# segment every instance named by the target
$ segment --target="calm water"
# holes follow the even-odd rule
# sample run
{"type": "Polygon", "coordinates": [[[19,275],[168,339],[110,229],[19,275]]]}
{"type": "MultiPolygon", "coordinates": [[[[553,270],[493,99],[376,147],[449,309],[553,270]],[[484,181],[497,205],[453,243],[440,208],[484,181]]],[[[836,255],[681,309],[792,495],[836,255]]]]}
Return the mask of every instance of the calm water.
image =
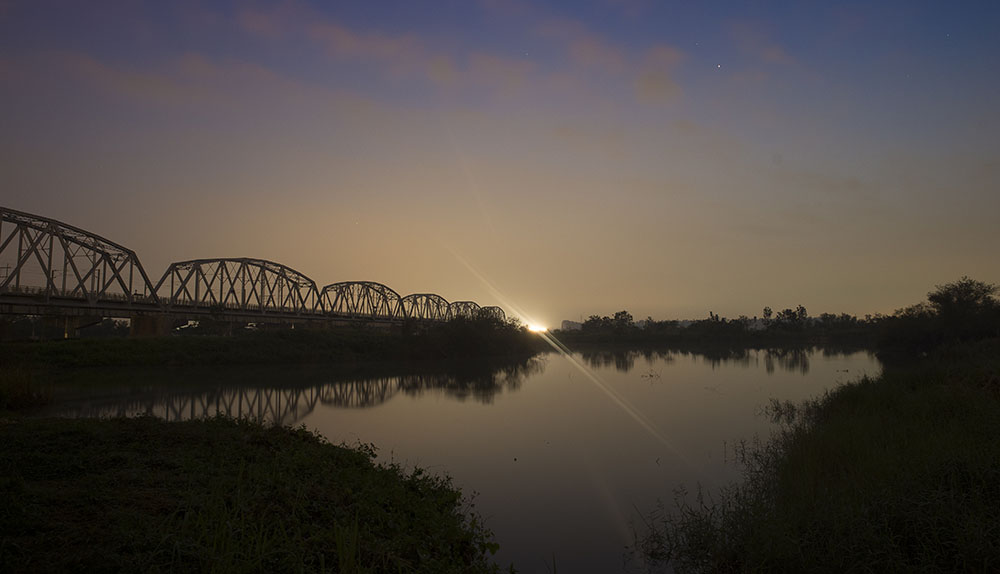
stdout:
{"type": "Polygon", "coordinates": [[[632,542],[632,525],[660,499],[670,502],[677,486],[715,488],[740,476],[731,458],[733,442],[769,434],[773,427],[760,410],[773,398],[796,401],[820,395],[826,389],[880,370],[877,360],[867,353],[781,352],[753,351],[713,357],[679,353],[604,352],[564,356],[550,353],[525,362],[501,365],[396,365],[379,369],[203,369],[161,373],[119,371],[110,384],[58,387],[51,415],[98,416],[148,413],[174,420],[223,413],[309,427],[335,442],[376,444],[382,458],[449,474],[467,494],[476,492],[475,503],[501,544],[500,563],[514,562],[521,572],[551,572],[553,557],[558,571],[622,572],[623,549],[632,542]]]}

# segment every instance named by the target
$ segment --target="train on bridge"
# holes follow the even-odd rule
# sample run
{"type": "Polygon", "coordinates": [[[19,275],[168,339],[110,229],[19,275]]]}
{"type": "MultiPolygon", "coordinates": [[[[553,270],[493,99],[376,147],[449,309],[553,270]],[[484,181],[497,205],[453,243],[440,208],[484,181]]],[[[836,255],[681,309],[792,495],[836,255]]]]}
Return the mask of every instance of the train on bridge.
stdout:
{"type": "Polygon", "coordinates": [[[0,314],[55,317],[65,323],[65,336],[70,337],[83,325],[109,318],[129,319],[133,335],[164,334],[179,323],[208,318],[236,323],[362,323],[395,324],[407,321],[445,321],[459,317],[488,317],[506,321],[505,312],[498,306],[481,306],[473,301],[449,301],[434,293],[418,293],[402,296],[384,284],[371,281],[342,281],[319,288],[313,279],[287,266],[263,259],[245,258],[198,259],[171,263],[156,283],[150,279],[134,251],[96,234],[53,219],[0,207],[0,314]]]}

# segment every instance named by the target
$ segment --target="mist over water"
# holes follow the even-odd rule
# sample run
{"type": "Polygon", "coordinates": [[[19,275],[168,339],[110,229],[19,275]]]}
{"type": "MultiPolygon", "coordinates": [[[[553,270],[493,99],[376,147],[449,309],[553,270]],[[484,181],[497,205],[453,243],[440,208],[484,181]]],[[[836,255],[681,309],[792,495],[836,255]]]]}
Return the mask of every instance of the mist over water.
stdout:
{"type": "Polygon", "coordinates": [[[50,415],[73,416],[153,415],[174,421],[223,414],[316,429],[334,443],[372,443],[378,448],[380,458],[448,474],[473,500],[502,547],[496,558],[504,565],[512,561],[521,572],[551,572],[553,559],[558,570],[615,572],[623,569],[623,552],[642,513],[652,510],[659,498],[669,503],[678,487],[714,489],[740,477],[731,452],[736,441],[766,437],[774,426],[760,411],[772,398],[794,402],[817,396],[839,384],[881,371],[878,362],[869,352],[843,353],[796,349],[731,351],[701,354],[672,351],[589,351],[565,356],[553,353],[508,363],[425,363],[359,368],[292,367],[186,369],[156,374],[141,370],[103,371],[92,385],[57,385],[50,415]]]}

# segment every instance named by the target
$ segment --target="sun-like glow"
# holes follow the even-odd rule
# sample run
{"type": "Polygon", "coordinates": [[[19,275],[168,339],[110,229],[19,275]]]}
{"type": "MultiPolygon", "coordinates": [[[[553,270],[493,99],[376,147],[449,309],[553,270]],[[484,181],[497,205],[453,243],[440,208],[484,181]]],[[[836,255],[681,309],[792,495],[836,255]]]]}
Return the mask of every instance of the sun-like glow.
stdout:
{"type": "Polygon", "coordinates": [[[543,326],[535,324],[531,324],[527,326],[529,331],[539,333],[543,332],[547,332],[547,328],[543,326]]]}

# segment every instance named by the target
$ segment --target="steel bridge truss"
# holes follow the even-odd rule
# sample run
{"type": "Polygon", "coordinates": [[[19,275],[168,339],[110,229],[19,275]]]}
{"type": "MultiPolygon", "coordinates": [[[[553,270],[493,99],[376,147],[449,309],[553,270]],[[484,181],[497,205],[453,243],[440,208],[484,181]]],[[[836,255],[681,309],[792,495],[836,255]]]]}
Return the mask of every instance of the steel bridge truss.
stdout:
{"type": "Polygon", "coordinates": [[[360,282],[340,282],[325,286],[321,293],[321,303],[323,311],[328,315],[354,318],[359,317],[376,319],[393,320],[401,318],[400,303],[402,299],[399,294],[387,286],[376,282],[362,281],[360,282]]]}
{"type": "Polygon", "coordinates": [[[319,292],[314,281],[306,276],[286,266],[265,260],[246,258],[224,258],[183,261],[171,264],[156,286],[154,290],[169,289],[162,300],[168,308],[181,307],[206,307],[222,311],[229,310],[250,313],[276,313],[300,315],[315,315],[321,312],[319,292]]]}
{"type": "Polygon", "coordinates": [[[445,321],[449,319],[449,302],[438,294],[413,294],[403,297],[400,302],[400,306],[403,318],[412,319],[445,321]]]}
{"type": "Polygon", "coordinates": [[[478,317],[480,312],[481,308],[478,304],[472,301],[457,301],[449,303],[448,315],[448,319],[461,318],[473,319],[478,317]]]}
{"type": "Polygon", "coordinates": [[[500,307],[481,307],[471,300],[450,303],[438,294],[420,293],[402,296],[384,284],[368,281],[337,282],[318,290],[315,281],[293,269],[271,261],[249,258],[199,259],[172,263],[154,287],[134,251],[90,232],[47,218],[0,207],[0,309],[3,313],[44,314],[55,308],[60,313],[99,315],[123,313],[127,316],[174,314],[223,314],[246,317],[250,321],[260,318],[304,317],[311,320],[444,321],[458,317],[472,318],[485,316],[506,320],[500,307]]]}
{"type": "Polygon", "coordinates": [[[50,219],[0,207],[0,293],[21,294],[34,294],[51,303],[53,298],[76,300],[92,306],[105,302],[128,306],[135,302],[157,303],[156,293],[136,254],[127,248],[84,230],[50,219]]]}
{"type": "Polygon", "coordinates": [[[479,308],[479,316],[492,318],[502,322],[506,320],[506,317],[503,309],[497,306],[487,306],[479,308]]]}

